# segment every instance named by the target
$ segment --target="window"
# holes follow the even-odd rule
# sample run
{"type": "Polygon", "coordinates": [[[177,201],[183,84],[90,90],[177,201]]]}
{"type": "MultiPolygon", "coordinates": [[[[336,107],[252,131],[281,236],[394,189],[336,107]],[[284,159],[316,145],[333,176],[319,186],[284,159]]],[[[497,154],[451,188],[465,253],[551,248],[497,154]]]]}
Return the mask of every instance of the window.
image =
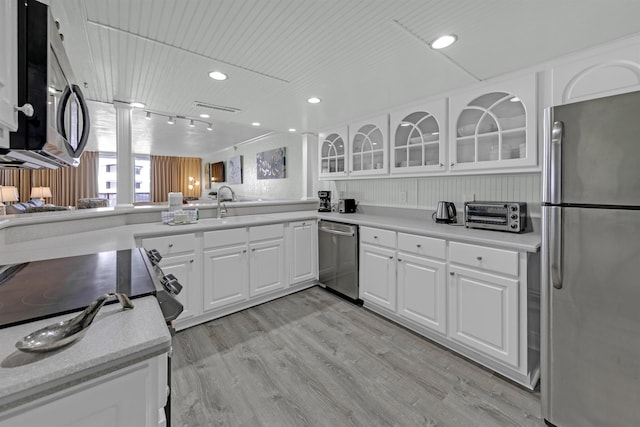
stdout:
{"type": "MultiPolygon", "coordinates": [[[[99,197],[109,199],[110,206],[115,206],[117,193],[117,182],[116,178],[117,166],[117,157],[115,153],[99,153],[98,184],[99,197]]],[[[150,160],[149,156],[136,155],[134,161],[135,180],[134,185],[134,202],[141,202],[150,201],[150,181],[151,177],[150,170],[150,160]]]]}

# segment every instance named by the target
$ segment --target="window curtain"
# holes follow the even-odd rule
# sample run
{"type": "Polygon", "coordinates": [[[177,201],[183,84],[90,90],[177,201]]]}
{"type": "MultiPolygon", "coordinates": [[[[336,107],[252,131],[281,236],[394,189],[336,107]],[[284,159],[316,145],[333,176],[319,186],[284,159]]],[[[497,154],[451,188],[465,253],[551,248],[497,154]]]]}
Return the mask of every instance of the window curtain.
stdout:
{"type": "Polygon", "coordinates": [[[78,168],[70,167],[55,169],[21,170],[8,170],[2,171],[0,185],[12,185],[18,187],[20,201],[30,200],[31,187],[45,186],[51,189],[52,197],[44,199],[46,203],[62,206],[76,206],[78,198],[89,198],[98,196],[97,180],[98,158],[98,152],[83,152],[78,168]]]}
{"type": "Polygon", "coordinates": [[[201,193],[202,181],[201,183],[202,158],[166,156],[158,156],[150,155],[151,169],[151,202],[168,202],[168,192],[182,192],[183,196],[188,197],[199,197],[201,193]],[[189,189],[190,183],[194,188],[189,189]],[[198,181],[199,185],[195,185],[195,181],[198,181]],[[189,181],[190,177],[195,180],[189,181]]]}

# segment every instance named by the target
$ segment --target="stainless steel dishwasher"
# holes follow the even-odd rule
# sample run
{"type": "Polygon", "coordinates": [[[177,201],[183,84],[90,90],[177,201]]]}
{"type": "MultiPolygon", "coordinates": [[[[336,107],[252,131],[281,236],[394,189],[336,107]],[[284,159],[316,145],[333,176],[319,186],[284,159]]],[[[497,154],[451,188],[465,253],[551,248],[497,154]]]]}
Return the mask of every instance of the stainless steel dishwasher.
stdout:
{"type": "Polygon", "coordinates": [[[336,222],[320,220],[318,230],[319,254],[319,279],[327,288],[347,297],[355,302],[359,303],[358,254],[359,237],[358,232],[358,226],[336,222]]]}

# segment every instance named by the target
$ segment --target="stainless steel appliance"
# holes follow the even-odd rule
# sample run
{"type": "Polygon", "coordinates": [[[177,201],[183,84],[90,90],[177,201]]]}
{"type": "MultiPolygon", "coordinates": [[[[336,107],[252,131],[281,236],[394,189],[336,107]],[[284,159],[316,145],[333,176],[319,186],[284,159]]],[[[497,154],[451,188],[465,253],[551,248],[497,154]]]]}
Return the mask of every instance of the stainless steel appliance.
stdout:
{"type": "Polygon", "coordinates": [[[331,191],[318,191],[318,197],[320,201],[319,207],[318,210],[320,212],[331,212],[331,191]]]}
{"type": "Polygon", "coordinates": [[[319,259],[319,279],[327,288],[347,297],[355,302],[359,302],[358,253],[359,238],[357,225],[353,225],[321,220],[318,229],[319,259]]]}
{"type": "Polygon", "coordinates": [[[0,168],[27,168],[32,169],[47,168],[52,169],[69,166],[77,166],[88,139],[90,126],[88,108],[81,90],[74,82],[74,77],[57,26],[50,13],[48,6],[35,0],[17,1],[18,8],[18,104],[26,108],[18,116],[18,131],[10,134],[9,148],[0,148],[0,168]]]}
{"type": "Polygon", "coordinates": [[[498,202],[488,201],[483,202],[475,201],[473,202],[465,202],[464,206],[465,220],[465,226],[468,228],[477,228],[493,230],[506,231],[519,233],[525,231],[527,224],[527,207],[525,202],[498,202]]]}
{"type": "Polygon", "coordinates": [[[355,213],[357,209],[357,202],[353,199],[340,199],[338,203],[338,212],[341,213],[355,213]]]}
{"type": "Polygon", "coordinates": [[[545,127],[542,218],[542,361],[541,394],[543,415],[549,424],[559,427],[620,427],[640,426],[640,283],[638,278],[640,269],[640,151],[640,91],[555,107],[545,111],[545,127]]]}
{"type": "Polygon", "coordinates": [[[438,223],[457,223],[457,214],[454,202],[439,201],[437,207],[436,211],[432,214],[432,218],[438,223]]]}

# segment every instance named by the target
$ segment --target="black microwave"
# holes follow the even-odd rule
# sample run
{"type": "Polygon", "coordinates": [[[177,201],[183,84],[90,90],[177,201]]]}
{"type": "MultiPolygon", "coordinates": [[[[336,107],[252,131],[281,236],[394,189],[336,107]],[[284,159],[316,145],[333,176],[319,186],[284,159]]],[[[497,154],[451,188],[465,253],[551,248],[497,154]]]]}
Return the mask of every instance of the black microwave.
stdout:
{"type": "Polygon", "coordinates": [[[62,167],[79,165],[81,154],[87,142],[90,128],[89,111],[81,90],[74,82],[74,76],[59,33],[57,24],[53,19],[48,6],[35,0],[19,0],[18,5],[18,105],[31,104],[34,113],[29,117],[22,113],[18,113],[18,131],[10,133],[10,143],[9,148],[0,149],[0,168],[25,168],[34,169],[47,168],[54,169],[62,167]]]}

